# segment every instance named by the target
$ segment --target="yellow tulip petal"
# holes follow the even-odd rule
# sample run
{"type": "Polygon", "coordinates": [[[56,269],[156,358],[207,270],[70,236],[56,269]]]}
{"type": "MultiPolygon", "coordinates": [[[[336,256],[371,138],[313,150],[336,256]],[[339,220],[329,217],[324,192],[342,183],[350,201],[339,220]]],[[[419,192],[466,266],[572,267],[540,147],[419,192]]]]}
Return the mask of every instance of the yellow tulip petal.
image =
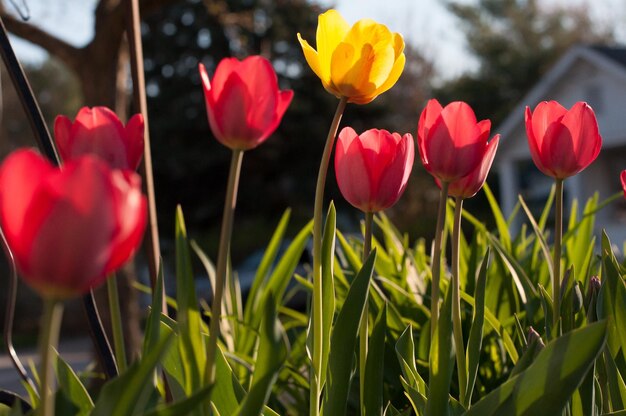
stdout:
{"type": "Polygon", "coordinates": [[[393,33],[394,48],[396,53],[396,60],[402,53],[404,49],[405,45],[402,35],[398,33],[393,33]]]}
{"type": "Polygon", "coordinates": [[[391,88],[398,80],[404,68],[406,58],[403,52],[395,62],[391,71],[387,79],[378,89],[377,94],[381,94],[391,88]]]}
{"type": "Polygon", "coordinates": [[[301,37],[300,33],[298,33],[297,36],[300,43],[305,56],[307,62],[313,71],[320,79],[324,80],[329,78],[327,74],[322,71],[320,64],[319,57],[317,51],[310,46],[308,42],[301,37]]]}
{"type": "Polygon", "coordinates": [[[354,24],[345,37],[344,42],[353,44],[355,45],[368,43],[372,45],[381,44],[393,45],[393,35],[385,25],[376,22],[370,19],[363,19],[354,24]]]}
{"type": "Polygon", "coordinates": [[[331,9],[319,16],[318,21],[318,25],[316,35],[316,45],[321,67],[323,71],[330,71],[331,59],[333,52],[350,30],[350,26],[336,10],[331,9]]]}

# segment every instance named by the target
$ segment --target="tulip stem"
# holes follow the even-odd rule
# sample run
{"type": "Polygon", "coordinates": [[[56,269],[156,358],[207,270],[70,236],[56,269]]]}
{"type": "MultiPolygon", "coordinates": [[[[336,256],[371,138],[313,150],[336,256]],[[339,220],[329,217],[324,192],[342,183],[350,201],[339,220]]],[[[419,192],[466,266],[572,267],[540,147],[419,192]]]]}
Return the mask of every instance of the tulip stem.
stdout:
{"type": "Polygon", "coordinates": [[[214,384],[216,375],[215,366],[215,359],[217,351],[217,346],[220,330],[220,318],[223,293],[227,270],[227,261],[230,250],[230,245],[232,233],[234,213],[236,206],[238,188],[243,155],[244,151],[236,148],[232,153],[226,193],[218,253],[215,283],[213,290],[213,298],[211,308],[211,317],[209,329],[209,338],[207,348],[207,356],[205,376],[208,385],[214,384]]]}
{"type": "Polygon", "coordinates": [[[127,359],[124,338],[118,288],[116,275],[113,274],[107,277],[107,288],[111,320],[111,324],[113,339],[116,360],[120,374],[123,373],[127,367],[127,359]]]}
{"type": "Polygon", "coordinates": [[[431,315],[431,344],[435,334],[435,329],[438,323],[439,309],[440,273],[441,275],[441,260],[442,248],[441,246],[443,230],[445,224],[446,210],[449,183],[442,180],[436,227],[433,255],[431,262],[432,278],[431,299],[431,305],[430,309],[431,315]]]}
{"type": "MultiPolygon", "coordinates": [[[[364,415],[365,413],[364,401],[365,397],[365,374],[368,349],[368,317],[369,313],[368,302],[366,298],[360,324],[359,331],[359,339],[360,343],[359,356],[360,392],[360,402],[361,414],[364,415]]],[[[373,223],[374,212],[365,212],[365,223],[363,247],[363,264],[367,259],[371,250],[373,223]]]]}
{"type": "Polygon", "coordinates": [[[310,376],[310,416],[319,416],[319,401],[321,390],[322,361],[323,311],[322,284],[322,240],[324,193],[326,178],[332,150],[340,121],[347,102],[347,97],[342,97],[339,102],[328,133],[319,169],[316,187],[314,210],[313,239],[313,302],[312,307],[313,331],[313,349],[312,370],[310,376]]]}
{"type": "Polygon", "coordinates": [[[463,336],[460,303],[460,277],[459,266],[460,244],[460,238],[463,203],[463,198],[456,196],[455,205],[452,240],[452,301],[452,313],[453,333],[455,346],[459,389],[459,398],[461,403],[465,403],[467,384],[467,372],[466,359],[463,336]]]}
{"type": "Polygon", "coordinates": [[[52,416],[54,413],[54,401],[53,362],[56,348],[57,349],[62,318],[63,306],[62,302],[55,299],[44,299],[44,308],[41,323],[40,354],[41,358],[40,377],[40,398],[39,415],[44,416],[52,416]]]}
{"type": "Polygon", "coordinates": [[[563,210],[563,179],[556,178],[555,206],[555,231],[554,242],[552,288],[553,304],[553,318],[555,334],[558,334],[558,326],[560,318],[560,305],[561,263],[562,226],[563,210]]]}

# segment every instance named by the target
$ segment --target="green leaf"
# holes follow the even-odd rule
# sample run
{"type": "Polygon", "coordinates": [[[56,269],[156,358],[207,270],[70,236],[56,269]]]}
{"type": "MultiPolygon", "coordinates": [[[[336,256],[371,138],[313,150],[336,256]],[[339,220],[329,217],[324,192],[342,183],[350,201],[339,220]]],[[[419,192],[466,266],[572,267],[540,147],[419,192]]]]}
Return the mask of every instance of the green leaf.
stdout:
{"type": "Polygon", "coordinates": [[[410,386],[423,395],[427,395],[427,387],[425,382],[418,372],[416,367],[415,348],[411,326],[408,326],[396,342],[395,348],[396,354],[401,365],[401,369],[403,376],[410,386]]]}
{"type": "Polygon", "coordinates": [[[151,397],[155,393],[155,388],[151,378],[155,369],[169,346],[173,338],[173,334],[162,333],[158,342],[141,360],[135,363],[124,373],[105,384],[93,409],[92,416],[128,416],[144,414],[146,409],[150,405],[151,397]]]}
{"type": "MultiPolygon", "coordinates": [[[[313,223],[311,221],[299,232],[280,259],[278,263],[267,280],[267,283],[259,288],[262,301],[266,298],[269,293],[273,293],[273,297],[277,309],[281,306],[284,294],[291,279],[298,265],[302,254],[305,249],[310,238],[313,223]]],[[[256,340],[256,335],[247,338],[245,343],[240,346],[238,353],[250,356],[252,354],[256,340]]],[[[252,309],[250,320],[246,322],[249,327],[256,332],[259,327],[261,320],[261,314],[257,313],[259,309],[252,309]]]]}
{"type": "Polygon", "coordinates": [[[234,415],[239,407],[241,401],[245,398],[246,392],[239,382],[232,370],[221,349],[218,344],[216,356],[216,381],[213,387],[211,401],[214,408],[218,410],[220,414],[227,415],[234,415]]]}
{"type": "MultiPolygon", "coordinates": [[[[261,261],[256,271],[255,275],[244,309],[244,322],[249,323],[253,322],[253,317],[260,306],[259,304],[263,296],[263,292],[267,282],[271,267],[274,263],[279,252],[290,218],[291,210],[287,209],[282,216],[275,230],[265,251],[261,261]]],[[[236,345],[246,345],[248,336],[252,335],[252,332],[246,332],[242,339],[236,340],[236,345]]],[[[241,349],[237,348],[238,352],[241,349]]]]}
{"type": "Polygon", "coordinates": [[[345,301],[332,330],[326,387],[322,405],[322,414],[330,416],[338,416],[345,415],[351,379],[352,367],[360,319],[366,302],[369,289],[369,285],[373,270],[376,257],[376,250],[374,249],[352,283],[345,301]]]}
{"type": "Polygon", "coordinates": [[[322,243],[322,300],[323,304],[322,337],[322,347],[321,358],[322,366],[320,386],[323,387],[326,380],[326,374],[329,358],[331,337],[332,323],[335,311],[334,270],[335,245],[336,229],[336,212],[333,201],[331,202],[325,224],[322,243]]]}
{"type": "Polygon", "coordinates": [[[375,415],[380,416],[383,411],[383,382],[384,360],[386,322],[386,304],[380,311],[376,319],[372,333],[370,338],[365,371],[365,397],[363,402],[364,408],[364,413],[366,416],[375,415]]]}
{"type": "Polygon", "coordinates": [[[482,343],[484,320],[485,298],[485,293],[487,273],[490,256],[489,248],[484,257],[478,274],[474,298],[475,300],[473,318],[467,345],[466,358],[468,369],[467,392],[463,406],[468,407],[470,403],[480,364],[480,352],[482,347],[482,343]]]}
{"type": "Polygon", "coordinates": [[[452,320],[451,316],[452,312],[452,288],[449,287],[442,305],[439,319],[436,326],[431,344],[429,359],[429,392],[426,413],[427,416],[445,416],[450,415],[449,394],[454,365],[454,352],[452,334],[452,320]]]}
{"type": "Polygon", "coordinates": [[[498,230],[499,238],[506,252],[511,252],[511,241],[508,224],[507,223],[500,208],[498,203],[489,186],[485,183],[483,187],[484,192],[488,200],[498,230]]]}
{"type": "Polygon", "coordinates": [[[179,333],[179,345],[185,377],[184,390],[189,395],[203,387],[203,378],[206,362],[205,344],[202,338],[202,321],[197,301],[188,240],[182,210],[178,205],[176,213],[176,270],[177,292],[177,314],[179,333]]]}
{"type": "Polygon", "coordinates": [[[599,298],[597,304],[598,315],[599,319],[607,319],[608,323],[608,344],[612,357],[617,360],[620,349],[623,355],[626,350],[626,317],[624,313],[626,309],[626,286],[620,272],[620,267],[611,249],[611,243],[607,234],[603,231],[602,242],[602,256],[603,274],[602,285],[599,298]]]}
{"type": "Polygon", "coordinates": [[[203,405],[210,397],[212,386],[207,386],[202,388],[187,398],[178,401],[171,404],[162,405],[144,415],[146,416],[182,416],[189,415],[203,405]]]}
{"type": "Polygon", "coordinates": [[[74,371],[60,356],[57,351],[56,372],[60,390],[67,400],[75,406],[79,411],[76,416],[88,415],[94,407],[94,404],[87,390],[74,371]]]}
{"type": "Polygon", "coordinates": [[[560,413],[591,367],[604,346],[606,341],[606,322],[598,322],[570,332],[549,343],[539,354],[533,363],[523,372],[507,381],[487,395],[468,410],[464,415],[469,416],[497,415],[508,416],[556,415],[560,413]]]}
{"type": "Polygon", "coordinates": [[[254,371],[252,377],[252,384],[248,393],[245,397],[237,414],[244,416],[251,416],[260,414],[270,395],[272,387],[276,380],[279,371],[287,357],[287,353],[283,338],[285,334],[277,318],[276,306],[272,294],[270,293],[266,302],[260,328],[258,353],[256,357],[254,371]]]}
{"type": "Polygon", "coordinates": [[[151,309],[146,324],[143,349],[143,356],[159,341],[159,333],[161,322],[163,295],[163,283],[164,275],[163,277],[162,259],[159,264],[159,271],[158,271],[156,284],[152,296],[151,309]]]}
{"type": "MultiPolygon", "coordinates": [[[[494,331],[501,337],[506,351],[513,363],[516,363],[519,358],[519,355],[513,341],[508,332],[492,312],[485,306],[485,320],[494,331]]],[[[469,304],[473,307],[475,306],[475,300],[468,294],[464,292],[460,292],[461,299],[469,304]]]]}

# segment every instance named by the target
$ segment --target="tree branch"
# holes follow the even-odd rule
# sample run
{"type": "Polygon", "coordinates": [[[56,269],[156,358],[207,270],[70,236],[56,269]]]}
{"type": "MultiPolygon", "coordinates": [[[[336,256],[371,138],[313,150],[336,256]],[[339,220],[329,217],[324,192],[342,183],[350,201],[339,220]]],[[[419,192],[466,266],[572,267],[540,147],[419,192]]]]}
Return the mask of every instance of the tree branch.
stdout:
{"type": "Polygon", "coordinates": [[[2,9],[0,15],[8,31],[16,36],[40,46],[50,54],[58,58],[73,69],[77,67],[81,61],[80,57],[81,49],[77,48],[39,28],[16,18],[2,9]]]}

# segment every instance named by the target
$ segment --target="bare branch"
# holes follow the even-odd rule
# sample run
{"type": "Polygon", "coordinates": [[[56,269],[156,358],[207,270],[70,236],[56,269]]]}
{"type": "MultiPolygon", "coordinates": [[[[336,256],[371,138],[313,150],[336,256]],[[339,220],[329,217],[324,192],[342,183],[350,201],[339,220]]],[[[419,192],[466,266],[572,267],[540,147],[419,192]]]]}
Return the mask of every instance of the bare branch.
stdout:
{"type": "Polygon", "coordinates": [[[19,37],[35,44],[41,47],[52,55],[58,58],[67,65],[74,69],[81,62],[80,55],[81,49],[75,47],[43,30],[37,27],[18,19],[2,10],[0,16],[9,32],[19,37]]]}

